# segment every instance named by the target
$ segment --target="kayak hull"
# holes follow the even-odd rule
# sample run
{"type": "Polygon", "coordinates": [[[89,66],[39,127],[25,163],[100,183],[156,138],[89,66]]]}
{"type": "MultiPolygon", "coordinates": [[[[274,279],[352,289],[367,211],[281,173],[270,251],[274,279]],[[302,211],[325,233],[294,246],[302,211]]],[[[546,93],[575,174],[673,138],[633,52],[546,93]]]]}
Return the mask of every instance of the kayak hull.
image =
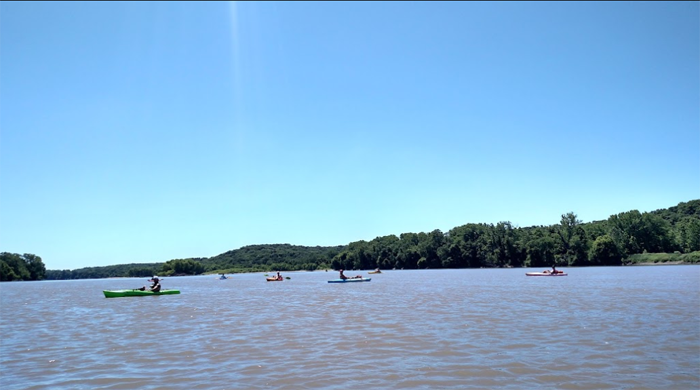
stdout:
{"type": "Polygon", "coordinates": [[[526,273],[526,276],[567,276],[567,273],[559,273],[555,274],[538,272],[529,272],[531,273],[526,273]]]}
{"type": "Polygon", "coordinates": [[[278,281],[283,281],[283,279],[271,278],[267,278],[265,279],[269,282],[278,281]]]}
{"type": "Polygon", "coordinates": [[[171,289],[162,290],[159,292],[136,290],[132,289],[130,290],[103,290],[103,294],[104,294],[106,298],[122,297],[141,296],[152,296],[165,295],[180,294],[180,291],[171,289]]]}
{"type": "Polygon", "coordinates": [[[341,279],[329,280],[328,283],[342,283],[361,282],[367,282],[371,281],[371,278],[350,278],[348,279],[341,279]]]}

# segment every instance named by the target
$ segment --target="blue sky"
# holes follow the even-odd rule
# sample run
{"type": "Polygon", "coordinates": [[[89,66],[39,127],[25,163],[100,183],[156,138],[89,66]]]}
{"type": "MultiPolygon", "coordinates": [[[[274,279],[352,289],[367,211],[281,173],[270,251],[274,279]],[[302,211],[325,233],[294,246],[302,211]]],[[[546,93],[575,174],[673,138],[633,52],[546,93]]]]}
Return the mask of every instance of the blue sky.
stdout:
{"type": "Polygon", "coordinates": [[[242,2],[112,2],[104,3],[2,2],[0,9],[0,251],[39,254],[49,270],[210,256],[251,244],[340,245],[385,235],[450,229],[468,223],[510,222],[519,227],[558,224],[562,214],[572,211],[584,222],[607,219],[610,215],[630,210],[651,211],[700,198],[700,11],[699,2],[447,2],[242,2]]]}

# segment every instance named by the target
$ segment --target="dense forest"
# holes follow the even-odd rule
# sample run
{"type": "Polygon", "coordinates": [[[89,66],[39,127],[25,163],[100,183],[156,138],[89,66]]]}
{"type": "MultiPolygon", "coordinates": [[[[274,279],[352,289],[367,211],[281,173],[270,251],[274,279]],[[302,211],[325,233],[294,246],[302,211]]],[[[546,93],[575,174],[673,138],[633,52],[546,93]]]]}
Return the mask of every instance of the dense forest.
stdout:
{"type": "Polygon", "coordinates": [[[70,279],[149,276],[155,274],[167,276],[221,273],[283,271],[329,269],[394,269],[522,267],[626,265],[647,262],[665,262],[700,263],[700,200],[691,200],[669,208],[644,213],[634,210],[610,216],[607,220],[582,223],[574,212],[563,214],[559,224],[549,226],[517,227],[510,222],[500,222],[496,224],[468,224],[456,227],[447,232],[436,230],[426,233],[407,233],[378,237],[370,241],[356,241],[343,246],[329,247],[310,247],[279,244],[247,246],[208,258],[175,259],[163,263],[131,264],[84,268],[73,270],[44,270],[40,257],[28,254],[22,255],[3,253],[0,264],[3,280],[70,279]]]}
{"type": "Polygon", "coordinates": [[[337,256],[332,259],[330,267],[347,269],[396,268],[421,269],[432,268],[524,267],[624,265],[652,258],[633,255],[659,253],[672,253],[672,257],[663,257],[665,261],[681,261],[687,263],[698,263],[700,257],[700,200],[694,200],[668,209],[645,213],[635,210],[610,216],[607,220],[588,223],[582,223],[574,213],[563,214],[558,225],[521,228],[514,227],[509,221],[496,224],[468,224],[454,228],[445,234],[438,229],[428,233],[408,233],[379,237],[369,242],[361,241],[351,243],[337,256]]]}
{"type": "Polygon", "coordinates": [[[45,278],[46,270],[45,265],[40,257],[32,254],[26,254],[22,255],[4,252],[0,254],[0,281],[27,280],[41,280],[45,278]]]}

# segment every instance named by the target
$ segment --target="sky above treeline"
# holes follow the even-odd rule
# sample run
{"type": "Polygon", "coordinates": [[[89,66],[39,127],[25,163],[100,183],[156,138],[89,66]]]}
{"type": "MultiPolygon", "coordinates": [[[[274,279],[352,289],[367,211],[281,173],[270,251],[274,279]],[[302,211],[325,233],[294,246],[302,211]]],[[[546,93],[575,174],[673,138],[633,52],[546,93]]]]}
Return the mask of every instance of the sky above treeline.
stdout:
{"type": "Polygon", "coordinates": [[[518,227],[559,224],[562,214],[573,212],[585,223],[630,210],[652,211],[700,198],[700,2],[4,2],[0,3],[0,252],[38,254],[50,270],[211,256],[252,244],[337,245],[394,234],[448,230],[465,224],[509,221],[518,227]]]}

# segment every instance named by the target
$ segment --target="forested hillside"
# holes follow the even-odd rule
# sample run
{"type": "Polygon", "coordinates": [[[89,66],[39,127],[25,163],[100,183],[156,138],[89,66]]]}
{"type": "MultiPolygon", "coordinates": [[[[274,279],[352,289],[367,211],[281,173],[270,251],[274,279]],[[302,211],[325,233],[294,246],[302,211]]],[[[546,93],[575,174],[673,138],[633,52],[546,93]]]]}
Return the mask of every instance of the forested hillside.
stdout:
{"type": "Polygon", "coordinates": [[[48,270],[46,273],[46,279],[52,280],[81,279],[97,278],[120,277],[148,277],[160,274],[175,275],[173,274],[190,275],[203,273],[205,269],[201,264],[202,259],[178,259],[162,263],[146,263],[134,264],[136,263],[97,267],[89,267],[72,270],[48,270]]]}
{"type": "MultiPolygon", "coordinates": [[[[680,261],[686,263],[700,263],[700,200],[691,200],[669,208],[644,213],[634,210],[613,215],[606,220],[582,223],[574,212],[563,214],[559,224],[548,226],[517,227],[510,222],[500,222],[496,224],[468,224],[456,227],[447,232],[436,230],[426,233],[407,233],[378,237],[370,241],[356,241],[345,246],[327,247],[308,247],[285,244],[253,245],[234,250],[209,258],[177,259],[163,263],[133,264],[85,268],[74,270],[46,270],[46,279],[65,279],[161,275],[190,275],[211,272],[239,272],[308,270],[334,268],[357,269],[387,269],[503,267],[526,267],[618,265],[647,261],[680,261]],[[660,252],[668,255],[651,257],[660,252]]],[[[2,266],[3,274],[7,268],[2,266]]]]}
{"type": "Polygon", "coordinates": [[[351,243],[330,263],[333,268],[359,269],[382,268],[462,268],[485,267],[526,267],[622,265],[633,255],[648,253],[695,254],[683,256],[677,260],[695,264],[700,258],[700,238],[700,200],[694,200],[668,209],[645,213],[634,210],[610,216],[607,220],[588,223],[582,223],[574,213],[563,214],[558,225],[520,228],[514,227],[509,221],[496,224],[469,224],[453,228],[446,234],[437,229],[429,233],[407,233],[376,238],[368,242],[361,241],[351,243]]]}
{"type": "Polygon", "coordinates": [[[315,247],[295,246],[287,244],[275,244],[271,245],[253,245],[230,251],[208,259],[202,262],[209,270],[218,270],[222,272],[236,272],[237,270],[254,271],[287,270],[312,270],[329,268],[331,260],[343,250],[344,246],[328,247],[315,247]]]}

